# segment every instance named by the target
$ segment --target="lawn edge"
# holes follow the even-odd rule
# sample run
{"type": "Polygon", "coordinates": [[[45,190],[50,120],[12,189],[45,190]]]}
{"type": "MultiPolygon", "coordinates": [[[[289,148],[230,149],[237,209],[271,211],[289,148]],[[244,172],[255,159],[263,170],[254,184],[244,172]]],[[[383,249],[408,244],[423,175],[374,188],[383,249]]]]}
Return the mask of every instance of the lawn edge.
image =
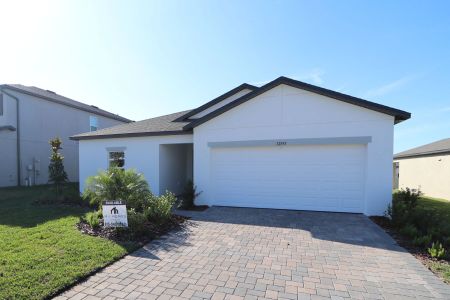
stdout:
{"type": "MultiPolygon", "coordinates": [[[[161,235],[144,243],[140,245],[135,249],[129,252],[127,252],[113,260],[104,265],[93,270],[85,275],[82,276],[73,282],[69,284],[42,298],[42,300],[49,300],[61,295],[75,286],[87,281],[90,277],[103,270],[120,260],[127,256],[132,254],[140,250],[147,245],[154,241],[158,240],[171,233],[180,230],[183,225],[187,225],[188,217],[184,222],[180,224],[161,235]]],[[[103,237],[97,237],[104,239],[109,240],[103,237]]]]}

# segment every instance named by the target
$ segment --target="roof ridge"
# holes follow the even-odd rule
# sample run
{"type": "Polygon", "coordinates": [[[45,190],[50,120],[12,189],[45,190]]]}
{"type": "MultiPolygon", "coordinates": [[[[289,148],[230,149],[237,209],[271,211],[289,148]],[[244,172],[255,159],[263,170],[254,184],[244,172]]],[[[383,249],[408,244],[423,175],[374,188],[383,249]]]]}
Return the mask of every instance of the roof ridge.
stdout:
{"type": "Polygon", "coordinates": [[[2,84],[0,87],[3,88],[12,90],[21,93],[26,94],[43,99],[63,105],[65,105],[77,109],[100,115],[109,118],[114,119],[125,122],[132,122],[132,120],[126,118],[114,113],[105,110],[89,104],[84,103],[62,95],[50,90],[43,89],[35,86],[28,86],[20,84],[2,84]]]}

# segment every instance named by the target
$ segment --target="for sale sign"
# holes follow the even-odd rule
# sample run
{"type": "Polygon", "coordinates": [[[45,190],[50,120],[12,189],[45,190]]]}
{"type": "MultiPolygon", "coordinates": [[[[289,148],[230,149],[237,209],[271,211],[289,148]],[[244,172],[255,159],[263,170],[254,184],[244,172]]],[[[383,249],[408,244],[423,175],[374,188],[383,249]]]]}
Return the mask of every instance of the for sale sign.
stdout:
{"type": "Polygon", "coordinates": [[[104,222],[104,227],[128,227],[127,214],[126,204],[119,200],[107,200],[109,201],[104,201],[102,206],[104,222]]]}

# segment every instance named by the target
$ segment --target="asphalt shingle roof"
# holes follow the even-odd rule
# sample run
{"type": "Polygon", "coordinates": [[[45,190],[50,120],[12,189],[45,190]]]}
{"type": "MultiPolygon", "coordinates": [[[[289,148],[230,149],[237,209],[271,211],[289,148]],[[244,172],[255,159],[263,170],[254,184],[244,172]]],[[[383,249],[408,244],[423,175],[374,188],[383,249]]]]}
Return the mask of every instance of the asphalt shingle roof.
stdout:
{"type": "Polygon", "coordinates": [[[446,138],[448,139],[444,139],[431,143],[417,147],[398,153],[394,155],[394,158],[402,158],[418,156],[436,154],[448,152],[450,153],[450,138],[446,138]]]}
{"type": "Polygon", "coordinates": [[[75,140],[86,139],[94,139],[127,136],[127,137],[134,136],[149,136],[156,135],[179,134],[188,134],[192,132],[183,130],[183,127],[190,122],[178,121],[174,121],[179,117],[190,112],[190,110],[180,112],[153,118],[127,124],[123,124],[99,130],[76,135],[70,138],[75,140]]]}
{"type": "Polygon", "coordinates": [[[281,84],[285,84],[326,96],[348,103],[390,115],[395,117],[395,123],[397,123],[410,118],[410,113],[375,103],[308,84],[285,77],[280,77],[261,87],[257,87],[246,84],[241,85],[196,109],[185,111],[137,122],[113,127],[93,132],[81,134],[71,137],[76,140],[110,138],[132,136],[168,135],[192,133],[193,128],[259,95],[281,84]],[[245,88],[253,91],[217,109],[198,119],[192,120],[188,117],[215,104],[245,88]]]}
{"type": "Polygon", "coordinates": [[[119,115],[108,112],[95,106],[86,104],[63,96],[49,90],[45,90],[37,87],[31,86],[26,86],[19,84],[3,84],[5,85],[0,85],[0,87],[42,98],[47,100],[65,105],[96,114],[124,122],[132,122],[132,121],[119,115]]]}

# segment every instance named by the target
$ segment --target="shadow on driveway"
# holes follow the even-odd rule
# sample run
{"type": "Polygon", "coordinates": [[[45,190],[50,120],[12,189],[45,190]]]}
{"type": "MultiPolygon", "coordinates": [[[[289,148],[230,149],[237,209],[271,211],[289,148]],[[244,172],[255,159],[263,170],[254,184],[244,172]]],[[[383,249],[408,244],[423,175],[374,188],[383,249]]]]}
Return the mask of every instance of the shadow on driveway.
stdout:
{"type": "Polygon", "coordinates": [[[177,210],[176,214],[192,218],[192,220],[199,221],[258,226],[303,230],[309,232],[313,238],[323,240],[356,245],[372,247],[403,252],[407,251],[397,245],[395,241],[377,225],[372,222],[369,218],[361,214],[341,213],[302,211],[270,209],[245,208],[225,207],[214,206],[202,212],[177,210]]]}

